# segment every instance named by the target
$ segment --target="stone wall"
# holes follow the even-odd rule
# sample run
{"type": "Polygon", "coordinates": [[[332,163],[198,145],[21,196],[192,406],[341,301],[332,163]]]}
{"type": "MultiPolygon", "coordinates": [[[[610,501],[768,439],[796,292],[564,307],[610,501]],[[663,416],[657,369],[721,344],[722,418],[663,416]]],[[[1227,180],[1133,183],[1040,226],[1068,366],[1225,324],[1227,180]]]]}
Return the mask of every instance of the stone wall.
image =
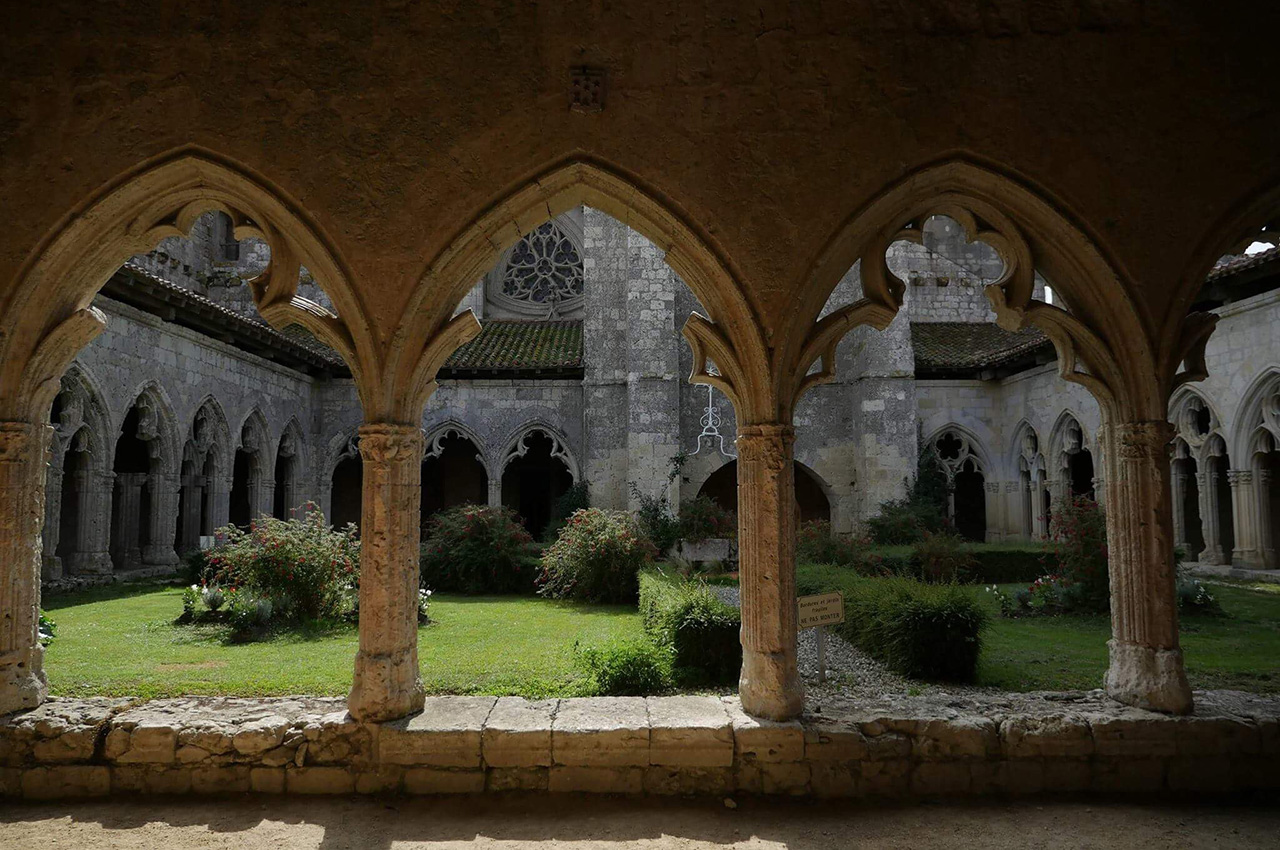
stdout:
{"type": "Polygon", "coordinates": [[[1049,694],[1024,696],[1018,710],[956,708],[922,699],[892,707],[805,716],[801,721],[771,722],[748,717],[736,697],[695,696],[529,700],[512,697],[429,697],[422,712],[398,721],[372,725],[353,721],[340,699],[302,698],[267,699],[197,698],[159,700],[137,706],[124,699],[54,699],[39,708],[0,719],[0,794],[9,798],[39,799],[127,794],[226,794],[473,793],[510,790],[667,795],[751,794],[886,798],[1084,793],[1193,793],[1219,795],[1280,788],[1274,761],[1280,754],[1280,703],[1233,692],[1197,693],[1197,715],[1181,719],[1119,706],[1095,694],[1070,698],[1049,694]]]}

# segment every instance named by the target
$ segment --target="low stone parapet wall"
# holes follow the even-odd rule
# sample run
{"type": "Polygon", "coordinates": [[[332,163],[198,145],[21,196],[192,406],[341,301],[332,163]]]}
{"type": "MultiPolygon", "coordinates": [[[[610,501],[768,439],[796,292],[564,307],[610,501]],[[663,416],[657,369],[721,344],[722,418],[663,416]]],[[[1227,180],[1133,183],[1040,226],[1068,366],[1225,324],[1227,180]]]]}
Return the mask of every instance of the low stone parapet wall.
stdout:
{"type": "Polygon", "coordinates": [[[512,790],[670,795],[736,793],[890,798],[1067,792],[1134,793],[1187,792],[1225,794],[1280,788],[1280,702],[1231,693],[1229,700],[1201,693],[1197,715],[1176,719],[1095,700],[1060,704],[1049,698],[1017,713],[977,712],[936,704],[808,715],[801,721],[778,723],[748,718],[736,698],[707,696],[544,700],[464,696],[429,698],[422,713],[394,723],[364,724],[351,720],[341,699],[170,699],[140,704],[120,699],[54,699],[40,708],[0,719],[0,790],[6,797],[36,799],[124,794],[211,794],[244,792],[314,794],[379,793],[437,794],[512,790]]]}

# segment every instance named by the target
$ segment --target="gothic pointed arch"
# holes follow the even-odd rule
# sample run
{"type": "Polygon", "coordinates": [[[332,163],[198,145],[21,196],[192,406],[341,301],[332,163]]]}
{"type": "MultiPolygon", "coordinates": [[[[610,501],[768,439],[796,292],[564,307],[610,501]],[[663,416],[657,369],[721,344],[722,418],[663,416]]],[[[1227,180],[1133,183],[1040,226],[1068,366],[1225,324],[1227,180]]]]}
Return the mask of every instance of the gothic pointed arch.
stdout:
{"type": "Polygon", "coordinates": [[[131,256],[152,250],[163,238],[186,235],[200,214],[219,211],[232,219],[236,238],[259,237],[271,246],[271,263],[250,285],[260,313],[273,326],[302,325],[340,353],[352,369],[358,388],[378,358],[364,305],[346,266],[329,238],[295,199],[261,175],[210,150],[189,145],[152,158],[93,192],[46,234],[21,268],[0,310],[0,418],[30,420],[48,407],[58,387],[58,380],[79,350],[100,332],[106,319],[90,303],[105,281],[131,256]],[[299,270],[304,264],[335,304],[336,314],[297,295],[299,270]]]}
{"type": "Polygon", "coordinates": [[[113,447],[116,428],[102,392],[96,379],[85,365],[77,363],[71,366],[60,380],[60,389],[52,406],[50,420],[54,430],[50,450],[55,462],[75,443],[77,451],[87,452],[93,468],[100,472],[109,472],[111,460],[109,450],[113,447]]]}
{"type": "Polygon", "coordinates": [[[487,476],[491,477],[496,473],[501,475],[501,469],[496,469],[488,447],[485,442],[474,429],[462,422],[455,419],[451,419],[425,430],[425,440],[424,459],[439,456],[442,451],[442,442],[451,436],[461,437],[475,447],[477,459],[483,468],[487,476]]]}
{"type": "Polygon", "coordinates": [[[1280,437],[1280,367],[1270,365],[1252,381],[1248,389],[1241,398],[1235,417],[1235,428],[1230,443],[1232,456],[1241,464],[1253,454],[1254,444],[1262,431],[1280,437]]]}
{"type": "Polygon", "coordinates": [[[220,402],[211,393],[202,399],[187,431],[184,449],[184,460],[190,459],[197,470],[203,471],[211,458],[213,468],[219,476],[228,474],[227,466],[233,450],[231,433],[224,410],[220,402]]]}
{"type": "Polygon", "coordinates": [[[575,483],[580,479],[580,467],[569,445],[568,439],[560,429],[540,417],[526,421],[511,431],[497,459],[499,466],[499,473],[504,472],[509,464],[514,460],[525,455],[529,449],[528,438],[535,433],[541,433],[552,442],[551,457],[562,462],[575,483]]]}
{"type": "Polygon", "coordinates": [[[966,462],[972,460],[977,464],[979,473],[990,474],[993,470],[989,454],[983,443],[972,430],[958,423],[950,423],[934,431],[925,441],[925,445],[937,452],[944,468],[950,477],[963,469],[966,462]]]}
{"type": "Polygon", "coordinates": [[[1024,417],[1013,430],[1013,438],[1009,447],[1009,470],[1012,475],[1016,476],[1019,471],[1033,470],[1038,467],[1043,469],[1043,449],[1039,435],[1035,427],[1024,417]]]}
{"type": "Polygon", "coordinates": [[[905,285],[888,267],[885,254],[893,241],[920,241],[922,221],[933,215],[946,215],[964,227],[970,241],[984,241],[998,252],[1005,266],[1001,278],[986,287],[1001,326],[1010,331],[1032,324],[1049,336],[1057,351],[1060,376],[1089,388],[1111,419],[1129,421],[1161,420],[1170,393],[1183,382],[1203,378],[1203,349],[1217,318],[1204,313],[1185,317],[1169,343],[1154,346],[1156,321],[1133,296],[1134,285],[1108,257],[1104,248],[1060,202],[1014,177],[964,159],[954,159],[916,169],[854,212],[806,267],[794,311],[776,338],[782,340],[776,379],[787,383],[796,398],[811,386],[833,378],[835,347],[849,329],[864,324],[884,329],[901,307],[905,285]],[[830,294],[853,263],[860,262],[864,297],[816,320],[830,294]],[[1036,272],[1051,280],[1071,310],[1032,299],[1036,272]]]}
{"type": "Polygon", "coordinates": [[[301,506],[307,468],[305,435],[295,415],[286,424],[276,445],[272,467],[273,487],[272,515],[279,519],[286,519],[301,506]]]}
{"type": "Polygon", "coordinates": [[[414,421],[434,388],[436,371],[453,350],[479,332],[477,321],[470,313],[454,315],[457,304],[508,248],[550,219],[582,204],[597,208],[617,218],[664,250],[666,262],[689,285],[709,316],[692,315],[684,330],[694,352],[693,381],[716,385],[734,401],[741,422],[773,421],[768,380],[768,348],[756,307],[710,236],[655,190],[603,163],[576,158],[552,164],[536,176],[511,188],[468,223],[450,243],[434,255],[419,278],[392,343],[388,359],[389,376],[376,407],[406,421],[414,421]],[[714,360],[720,375],[708,374],[707,359],[714,360]]]}
{"type": "Polygon", "coordinates": [[[126,415],[133,410],[138,410],[138,437],[148,444],[150,455],[159,465],[158,471],[166,473],[177,473],[181,458],[181,449],[178,439],[179,432],[172,402],[161,384],[154,380],[147,380],[132,394],[133,400],[126,410],[126,415]]]}

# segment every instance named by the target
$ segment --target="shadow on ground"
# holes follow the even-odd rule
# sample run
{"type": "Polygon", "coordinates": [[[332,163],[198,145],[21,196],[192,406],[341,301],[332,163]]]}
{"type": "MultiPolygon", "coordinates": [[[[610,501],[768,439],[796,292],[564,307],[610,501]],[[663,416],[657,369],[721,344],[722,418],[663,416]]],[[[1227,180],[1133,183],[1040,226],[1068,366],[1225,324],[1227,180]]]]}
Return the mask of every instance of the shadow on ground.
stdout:
{"type": "Polygon", "coordinates": [[[437,847],[541,848],[569,843],[622,848],[890,848],[1117,848],[1280,847],[1280,808],[1143,803],[1034,802],[897,806],[742,800],[731,810],[719,801],[630,800],[566,795],[454,798],[315,798],[139,799],[6,807],[0,810],[0,847],[101,848],[247,848],[251,850],[402,850],[437,847]]]}

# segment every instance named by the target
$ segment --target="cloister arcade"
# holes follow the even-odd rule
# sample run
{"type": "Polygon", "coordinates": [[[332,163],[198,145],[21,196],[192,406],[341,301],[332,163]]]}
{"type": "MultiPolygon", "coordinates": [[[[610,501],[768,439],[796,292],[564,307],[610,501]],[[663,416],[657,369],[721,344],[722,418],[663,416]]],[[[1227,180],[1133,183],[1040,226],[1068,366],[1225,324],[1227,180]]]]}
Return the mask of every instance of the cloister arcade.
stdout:
{"type": "MultiPolygon", "coordinates": [[[[438,409],[471,388],[442,375],[451,356],[483,330],[464,302],[484,276],[528,240],[542,226],[578,216],[608,239],[620,234],[591,220],[594,210],[638,235],[622,254],[645,261],[601,316],[617,337],[652,313],[682,329],[689,351],[668,353],[693,383],[712,386],[732,412],[739,525],[744,710],[778,720],[800,714],[794,553],[798,462],[822,476],[834,526],[850,531],[914,469],[919,436],[928,436],[964,493],[954,517],[970,536],[1042,536],[1054,502],[1092,490],[1107,506],[1112,595],[1107,694],[1124,703],[1172,713],[1191,712],[1174,595],[1174,544],[1249,566],[1275,566],[1280,402],[1272,375],[1242,376],[1239,352],[1265,349],[1265,334],[1210,346],[1215,326],[1261,306],[1200,297],[1218,259],[1273,235],[1280,198],[1269,21],[1241,27],[1224,13],[1145,4],[1053,4],[1043,9],[946,8],[911,20],[804,4],[750,14],[661,3],[631,16],[596,7],[479,4],[472,14],[422,21],[411,9],[355,18],[326,1],[291,9],[249,7],[201,27],[143,27],[112,5],[9,27],[0,50],[13,108],[1,143],[0,196],[12,211],[0,247],[0,713],[41,703],[48,693],[37,634],[41,572],[165,567],[214,526],[282,510],[310,488],[334,520],[361,523],[360,635],[348,708],[358,721],[399,719],[423,707],[415,619],[424,470],[466,469],[465,487],[430,499],[472,498],[483,476],[487,499],[526,504],[593,475],[607,457],[572,452],[608,421],[543,422],[495,447],[436,430],[438,409]],[[94,306],[121,267],[213,213],[227,256],[268,255],[247,285],[264,326],[242,330],[277,393],[268,400],[214,393],[216,357],[182,387],[151,383],[104,396],[74,360],[134,307],[94,306]],[[1011,407],[1032,411],[989,433],[947,407],[975,387],[933,378],[908,386],[909,279],[890,263],[897,243],[919,244],[938,215],[999,255],[1001,273],[981,287],[1001,332],[1042,334],[1053,353],[1026,373],[990,375],[1011,407]],[[324,399],[289,427],[312,376],[340,370],[307,347],[314,341],[341,360],[350,420],[324,399]],[[207,74],[208,46],[252,28],[262,35],[247,58],[207,74]],[[661,266],[692,292],[677,311],[635,293],[661,266]],[[1052,369],[1077,393],[1061,408],[1037,403],[1038,380],[1052,369]],[[585,66],[610,85],[590,102],[571,86],[585,66]],[[493,31],[528,33],[530,49],[496,49],[493,31]],[[841,369],[854,356],[871,365],[855,381],[841,369]],[[812,438],[843,426],[839,446],[812,438]],[[1215,387],[1212,376],[1230,373],[1241,386],[1215,387]],[[683,35],[663,34],[666,19],[682,21],[683,35]],[[292,373],[269,357],[288,349],[292,373]]],[[[578,396],[548,381],[537,405],[616,397],[676,399],[672,381],[621,367],[613,377],[574,374],[578,396]]],[[[636,428],[611,457],[663,469],[676,450],[636,428]]],[[[213,309],[153,282],[158,309],[179,317],[213,309]]]]}

